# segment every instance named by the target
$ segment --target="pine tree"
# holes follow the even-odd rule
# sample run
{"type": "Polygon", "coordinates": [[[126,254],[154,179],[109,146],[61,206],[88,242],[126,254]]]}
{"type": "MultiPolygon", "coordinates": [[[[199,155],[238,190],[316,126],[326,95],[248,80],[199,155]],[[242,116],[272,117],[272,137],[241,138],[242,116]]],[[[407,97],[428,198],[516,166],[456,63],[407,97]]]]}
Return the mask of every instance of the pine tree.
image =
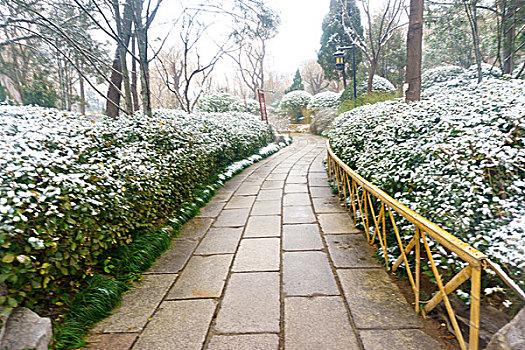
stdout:
{"type": "MultiPolygon", "coordinates": [[[[342,24],[342,8],[340,0],[332,0],[330,4],[330,11],[324,18],[322,26],[323,32],[320,43],[321,47],[318,53],[318,62],[324,70],[325,78],[331,80],[335,80],[339,79],[339,73],[335,68],[333,55],[338,46],[352,46],[350,38],[345,33],[342,24]]],[[[351,13],[350,17],[354,27],[359,29],[362,35],[362,29],[360,17],[360,12],[354,0],[343,0],[345,3],[345,9],[346,13],[351,13]]],[[[350,76],[352,65],[352,55],[351,50],[345,50],[345,58],[346,62],[351,63],[346,65],[346,75],[350,76]]],[[[356,67],[361,61],[361,54],[360,50],[356,48],[356,67]]]]}
{"type": "Polygon", "coordinates": [[[286,90],[285,93],[288,93],[292,91],[301,90],[305,90],[304,85],[302,82],[302,77],[301,77],[299,69],[297,69],[297,70],[294,77],[293,82],[289,89],[286,90]]]}

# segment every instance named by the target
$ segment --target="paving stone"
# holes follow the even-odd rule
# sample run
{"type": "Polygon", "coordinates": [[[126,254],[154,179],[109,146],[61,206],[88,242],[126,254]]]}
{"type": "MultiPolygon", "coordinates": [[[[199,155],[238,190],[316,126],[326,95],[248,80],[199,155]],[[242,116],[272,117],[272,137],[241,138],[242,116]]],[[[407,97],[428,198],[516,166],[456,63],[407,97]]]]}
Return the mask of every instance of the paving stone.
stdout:
{"type": "Polygon", "coordinates": [[[203,346],[207,332],[215,310],[217,302],[209,299],[201,300],[164,301],[144,331],[139,338],[133,349],[140,350],[146,349],[151,350],[179,349],[192,350],[200,350],[203,346]]]}
{"type": "Polygon", "coordinates": [[[136,288],[132,288],[129,292],[123,295],[121,306],[109,317],[97,324],[94,330],[95,333],[106,333],[117,332],[121,333],[128,332],[137,332],[142,330],[157,307],[161,302],[177,275],[173,274],[164,274],[162,275],[145,275],[143,280],[135,285],[136,288]]]}
{"type": "Polygon", "coordinates": [[[225,186],[217,191],[213,198],[214,201],[220,201],[225,202],[229,200],[232,196],[236,188],[235,188],[231,190],[227,190],[226,191],[225,186]]]}
{"type": "Polygon", "coordinates": [[[213,220],[212,218],[203,218],[195,217],[190,220],[184,224],[181,228],[179,238],[199,238],[203,236],[207,231],[210,227],[213,220]]]}
{"type": "Polygon", "coordinates": [[[224,209],[221,213],[217,218],[213,225],[216,227],[237,227],[244,226],[248,217],[249,213],[249,209],[224,209]]]}
{"type": "Polygon", "coordinates": [[[309,175],[308,173],[308,178],[311,179],[323,179],[327,180],[328,179],[327,174],[324,170],[318,172],[310,170],[309,175]]]}
{"type": "Polygon", "coordinates": [[[307,179],[306,176],[305,176],[291,175],[287,177],[286,182],[286,183],[290,183],[303,184],[307,183],[307,179]]]}
{"type": "Polygon", "coordinates": [[[200,209],[200,214],[196,217],[214,217],[218,216],[221,210],[222,210],[226,203],[224,202],[217,202],[211,201],[204,207],[200,209]]]}
{"type": "Polygon", "coordinates": [[[218,313],[215,325],[215,330],[219,333],[280,332],[280,302],[279,273],[275,272],[265,272],[263,273],[252,273],[232,274],[228,283],[222,303],[221,307],[218,313]]]}
{"type": "Polygon", "coordinates": [[[286,184],[285,187],[285,193],[298,193],[298,192],[302,193],[306,193],[308,192],[308,188],[306,184],[286,184]]]}
{"type": "Polygon", "coordinates": [[[418,328],[422,326],[421,321],[404,298],[396,285],[392,282],[387,274],[382,268],[377,269],[338,269],[337,272],[340,280],[356,326],[361,329],[418,328]]]}
{"type": "Polygon", "coordinates": [[[409,329],[407,330],[363,330],[359,332],[362,341],[364,346],[365,350],[389,350],[393,349],[416,350],[438,350],[442,349],[439,343],[431,337],[420,330],[409,329]]]}
{"type": "Polygon", "coordinates": [[[173,246],[167,251],[156,261],[156,265],[150,268],[145,274],[158,273],[178,273],[184,266],[190,257],[199,241],[187,239],[174,239],[171,244],[173,246]]]}
{"type": "Polygon", "coordinates": [[[289,176],[306,176],[308,172],[308,170],[306,169],[293,169],[289,172],[289,176]]]}
{"type": "Polygon", "coordinates": [[[281,217],[278,215],[271,216],[251,216],[248,221],[244,235],[245,238],[264,237],[279,237],[281,234],[281,217]]]}
{"type": "Polygon", "coordinates": [[[233,196],[228,202],[225,207],[225,209],[244,209],[251,208],[256,197],[254,196],[233,196]]]}
{"type": "Polygon", "coordinates": [[[333,196],[331,188],[327,187],[310,187],[310,193],[312,197],[312,198],[319,197],[331,197],[333,196]]]}
{"type": "Polygon", "coordinates": [[[336,350],[359,350],[358,341],[351,326],[342,297],[337,296],[335,297],[317,297],[313,298],[299,297],[285,298],[285,316],[284,343],[287,350],[325,349],[336,350]]]}
{"type": "Polygon", "coordinates": [[[261,189],[282,189],[284,185],[284,181],[280,180],[266,180],[262,185],[261,189]]]}
{"type": "Polygon", "coordinates": [[[209,350],[279,350],[279,336],[276,334],[246,334],[244,335],[213,335],[206,349],[209,350]]]}
{"type": "Polygon", "coordinates": [[[236,272],[255,271],[278,271],[280,263],[279,244],[279,238],[259,238],[255,239],[242,239],[234,263],[232,271],[236,272]]]}
{"type": "Polygon", "coordinates": [[[111,334],[95,334],[89,337],[88,340],[89,345],[84,349],[89,350],[129,350],[137,337],[139,333],[115,333],[111,334]]]}
{"type": "Polygon", "coordinates": [[[265,179],[268,180],[285,180],[287,176],[287,174],[285,173],[275,174],[277,173],[272,173],[265,179]]]}
{"type": "Polygon", "coordinates": [[[255,195],[259,192],[260,188],[260,185],[255,185],[247,183],[243,183],[237,190],[234,195],[240,196],[255,195]]]}
{"type": "Polygon", "coordinates": [[[284,195],[283,206],[304,206],[309,205],[311,204],[310,199],[310,197],[308,193],[288,193],[284,195]]]}
{"type": "Polygon", "coordinates": [[[316,250],[323,249],[323,245],[320,234],[319,229],[317,224],[295,224],[291,225],[283,225],[282,246],[283,250],[316,250]]]}
{"type": "Polygon", "coordinates": [[[338,268],[352,268],[375,267],[381,267],[373,256],[374,254],[374,250],[367,242],[363,235],[359,234],[353,234],[349,235],[326,235],[325,237],[334,266],[338,268]]]}
{"type": "Polygon", "coordinates": [[[288,174],[288,173],[290,170],[291,166],[278,166],[271,172],[274,174],[288,174]]]}
{"type": "Polygon", "coordinates": [[[282,191],[281,189],[278,189],[274,190],[261,190],[258,195],[257,198],[257,200],[277,200],[281,199],[282,195],[282,191]]]}
{"type": "Polygon", "coordinates": [[[227,227],[223,228],[210,228],[210,229],[203,239],[194,254],[203,255],[220,254],[235,253],[242,234],[243,228],[232,228],[227,227]]]}
{"type": "Polygon", "coordinates": [[[255,201],[254,205],[251,212],[251,215],[277,215],[281,214],[281,200],[274,200],[270,201],[255,201]]]}
{"type": "Polygon", "coordinates": [[[233,254],[227,255],[193,256],[169,292],[167,299],[213,298],[217,298],[221,296],[225,281],[233,258],[233,254]]]}
{"type": "Polygon", "coordinates": [[[329,184],[326,178],[311,178],[308,183],[312,187],[329,187],[329,184]]]}
{"type": "Polygon", "coordinates": [[[283,223],[286,224],[311,223],[317,222],[311,206],[288,206],[283,208],[283,223]]]}
{"type": "Polygon", "coordinates": [[[244,180],[244,184],[251,185],[255,185],[259,186],[263,184],[264,180],[264,176],[258,175],[255,171],[252,175],[244,180]]]}
{"type": "Polygon", "coordinates": [[[352,232],[356,232],[353,222],[349,214],[345,213],[335,213],[331,214],[319,214],[318,219],[322,229],[323,233],[328,234],[348,233],[352,232]]]}
{"type": "Polygon", "coordinates": [[[303,296],[326,295],[339,295],[339,291],[326,254],[318,251],[310,251],[306,252],[287,252],[283,253],[283,287],[284,293],[288,296],[303,296]]]}
{"type": "Polygon", "coordinates": [[[345,208],[339,204],[340,202],[334,197],[322,197],[320,198],[313,198],[313,202],[314,210],[317,213],[333,213],[346,212],[345,208]]]}

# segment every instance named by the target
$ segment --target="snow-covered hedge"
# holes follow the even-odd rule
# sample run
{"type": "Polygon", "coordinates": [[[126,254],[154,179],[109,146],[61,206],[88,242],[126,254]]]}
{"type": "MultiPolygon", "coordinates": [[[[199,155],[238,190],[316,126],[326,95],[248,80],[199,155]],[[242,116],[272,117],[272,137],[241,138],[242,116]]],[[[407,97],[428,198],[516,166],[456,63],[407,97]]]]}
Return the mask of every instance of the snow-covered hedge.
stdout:
{"type": "Polygon", "coordinates": [[[51,300],[66,289],[78,287],[78,282],[93,272],[106,250],[131,242],[145,230],[156,226],[171,215],[184,201],[191,200],[195,190],[213,180],[227,166],[254,153],[267,144],[270,135],[268,127],[250,114],[233,113],[188,115],[181,112],[163,110],[155,112],[152,118],[139,114],[130,117],[90,119],[76,114],[41,108],[0,106],[0,256],[0,281],[7,283],[9,290],[8,298],[0,299],[1,304],[15,306],[23,302],[26,306],[35,307],[40,299],[51,300]]]}
{"type": "Polygon", "coordinates": [[[437,83],[441,83],[455,78],[464,73],[465,71],[462,67],[451,65],[445,65],[426,70],[421,77],[421,81],[422,89],[425,89],[437,83]]]}
{"type": "MultiPolygon", "coordinates": [[[[372,92],[383,92],[394,93],[397,91],[395,87],[390,81],[385,78],[375,75],[374,76],[372,82],[372,92]]],[[[367,79],[364,79],[357,87],[357,91],[362,94],[367,92],[367,79]]]]}
{"type": "MultiPolygon", "coordinates": [[[[472,85],[477,85],[478,80],[477,65],[471,65],[468,70],[464,70],[459,74],[455,74],[459,72],[458,67],[454,69],[455,66],[447,66],[443,67],[445,71],[442,75],[439,72],[441,67],[435,68],[437,72],[433,74],[432,70],[428,70],[430,76],[427,81],[426,72],[422,76],[422,87],[424,90],[424,95],[428,97],[434,94],[439,94],[444,89],[451,89],[463,86],[472,85]]],[[[500,69],[489,64],[482,63],[482,75],[483,79],[494,78],[501,78],[502,74],[500,69]]]]}
{"type": "Polygon", "coordinates": [[[328,109],[337,110],[339,103],[340,94],[331,91],[322,92],[317,94],[312,97],[307,107],[308,110],[315,114],[323,109],[328,109]]]}
{"type": "MultiPolygon", "coordinates": [[[[525,82],[521,80],[510,80],[488,79],[480,84],[473,84],[454,89],[436,86],[432,96],[418,103],[406,104],[401,101],[390,101],[364,106],[343,114],[335,120],[331,130],[330,137],[334,150],[345,162],[359,173],[406,205],[509,268],[524,288],[525,252],[525,159],[525,82]]],[[[441,257],[441,267],[457,269],[463,266],[454,256],[440,247],[434,246],[436,257],[441,257]]]]}
{"type": "Polygon", "coordinates": [[[228,112],[232,111],[241,112],[245,112],[253,114],[259,114],[259,103],[252,99],[248,99],[244,100],[236,96],[226,93],[217,93],[203,96],[199,99],[195,109],[196,112],[228,112]]]}
{"type": "Polygon", "coordinates": [[[292,122],[297,123],[301,122],[305,116],[305,112],[307,112],[307,107],[311,100],[312,95],[307,92],[303,90],[295,90],[284,95],[281,100],[279,107],[284,112],[289,116],[292,117],[292,122]]]}

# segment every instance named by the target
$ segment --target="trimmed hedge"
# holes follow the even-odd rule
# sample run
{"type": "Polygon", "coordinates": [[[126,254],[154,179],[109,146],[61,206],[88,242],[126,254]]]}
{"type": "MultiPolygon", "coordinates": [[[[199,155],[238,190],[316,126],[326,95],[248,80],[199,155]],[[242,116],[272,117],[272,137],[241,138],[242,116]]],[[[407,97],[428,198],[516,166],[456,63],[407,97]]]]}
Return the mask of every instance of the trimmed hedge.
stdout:
{"type": "Polygon", "coordinates": [[[151,232],[180,209],[184,202],[193,200],[195,191],[203,184],[212,182],[221,170],[233,162],[251,155],[267,144],[271,135],[266,125],[253,116],[239,113],[191,115],[172,111],[156,111],[152,119],[140,114],[113,119],[103,118],[89,120],[80,115],[42,108],[1,106],[0,111],[0,251],[2,258],[0,265],[0,282],[5,282],[8,288],[8,296],[0,300],[0,304],[12,307],[23,305],[35,309],[53,313],[53,308],[61,308],[68,293],[77,293],[83,280],[99,271],[110,249],[139,242],[144,234],[151,232]]]}

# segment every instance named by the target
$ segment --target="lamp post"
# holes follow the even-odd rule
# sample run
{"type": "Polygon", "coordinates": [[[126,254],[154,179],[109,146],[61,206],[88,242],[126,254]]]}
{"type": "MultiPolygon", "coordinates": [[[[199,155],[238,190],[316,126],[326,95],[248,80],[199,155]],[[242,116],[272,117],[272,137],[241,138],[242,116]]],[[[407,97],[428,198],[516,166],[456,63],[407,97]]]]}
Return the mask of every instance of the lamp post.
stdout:
{"type": "Polygon", "coordinates": [[[336,50],[337,50],[333,55],[335,59],[335,66],[337,70],[341,70],[342,72],[344,88],[346,89],[346,81],[345,66],[344,51],[351,49],[352,51],[352,65],[353,83],[353,87],[354,107],[356,107],[356,98],[357,100],[356,91],[356,73],[355,50],[355,44],[352,44],[352,46],[337,47],[336,50]]]}

